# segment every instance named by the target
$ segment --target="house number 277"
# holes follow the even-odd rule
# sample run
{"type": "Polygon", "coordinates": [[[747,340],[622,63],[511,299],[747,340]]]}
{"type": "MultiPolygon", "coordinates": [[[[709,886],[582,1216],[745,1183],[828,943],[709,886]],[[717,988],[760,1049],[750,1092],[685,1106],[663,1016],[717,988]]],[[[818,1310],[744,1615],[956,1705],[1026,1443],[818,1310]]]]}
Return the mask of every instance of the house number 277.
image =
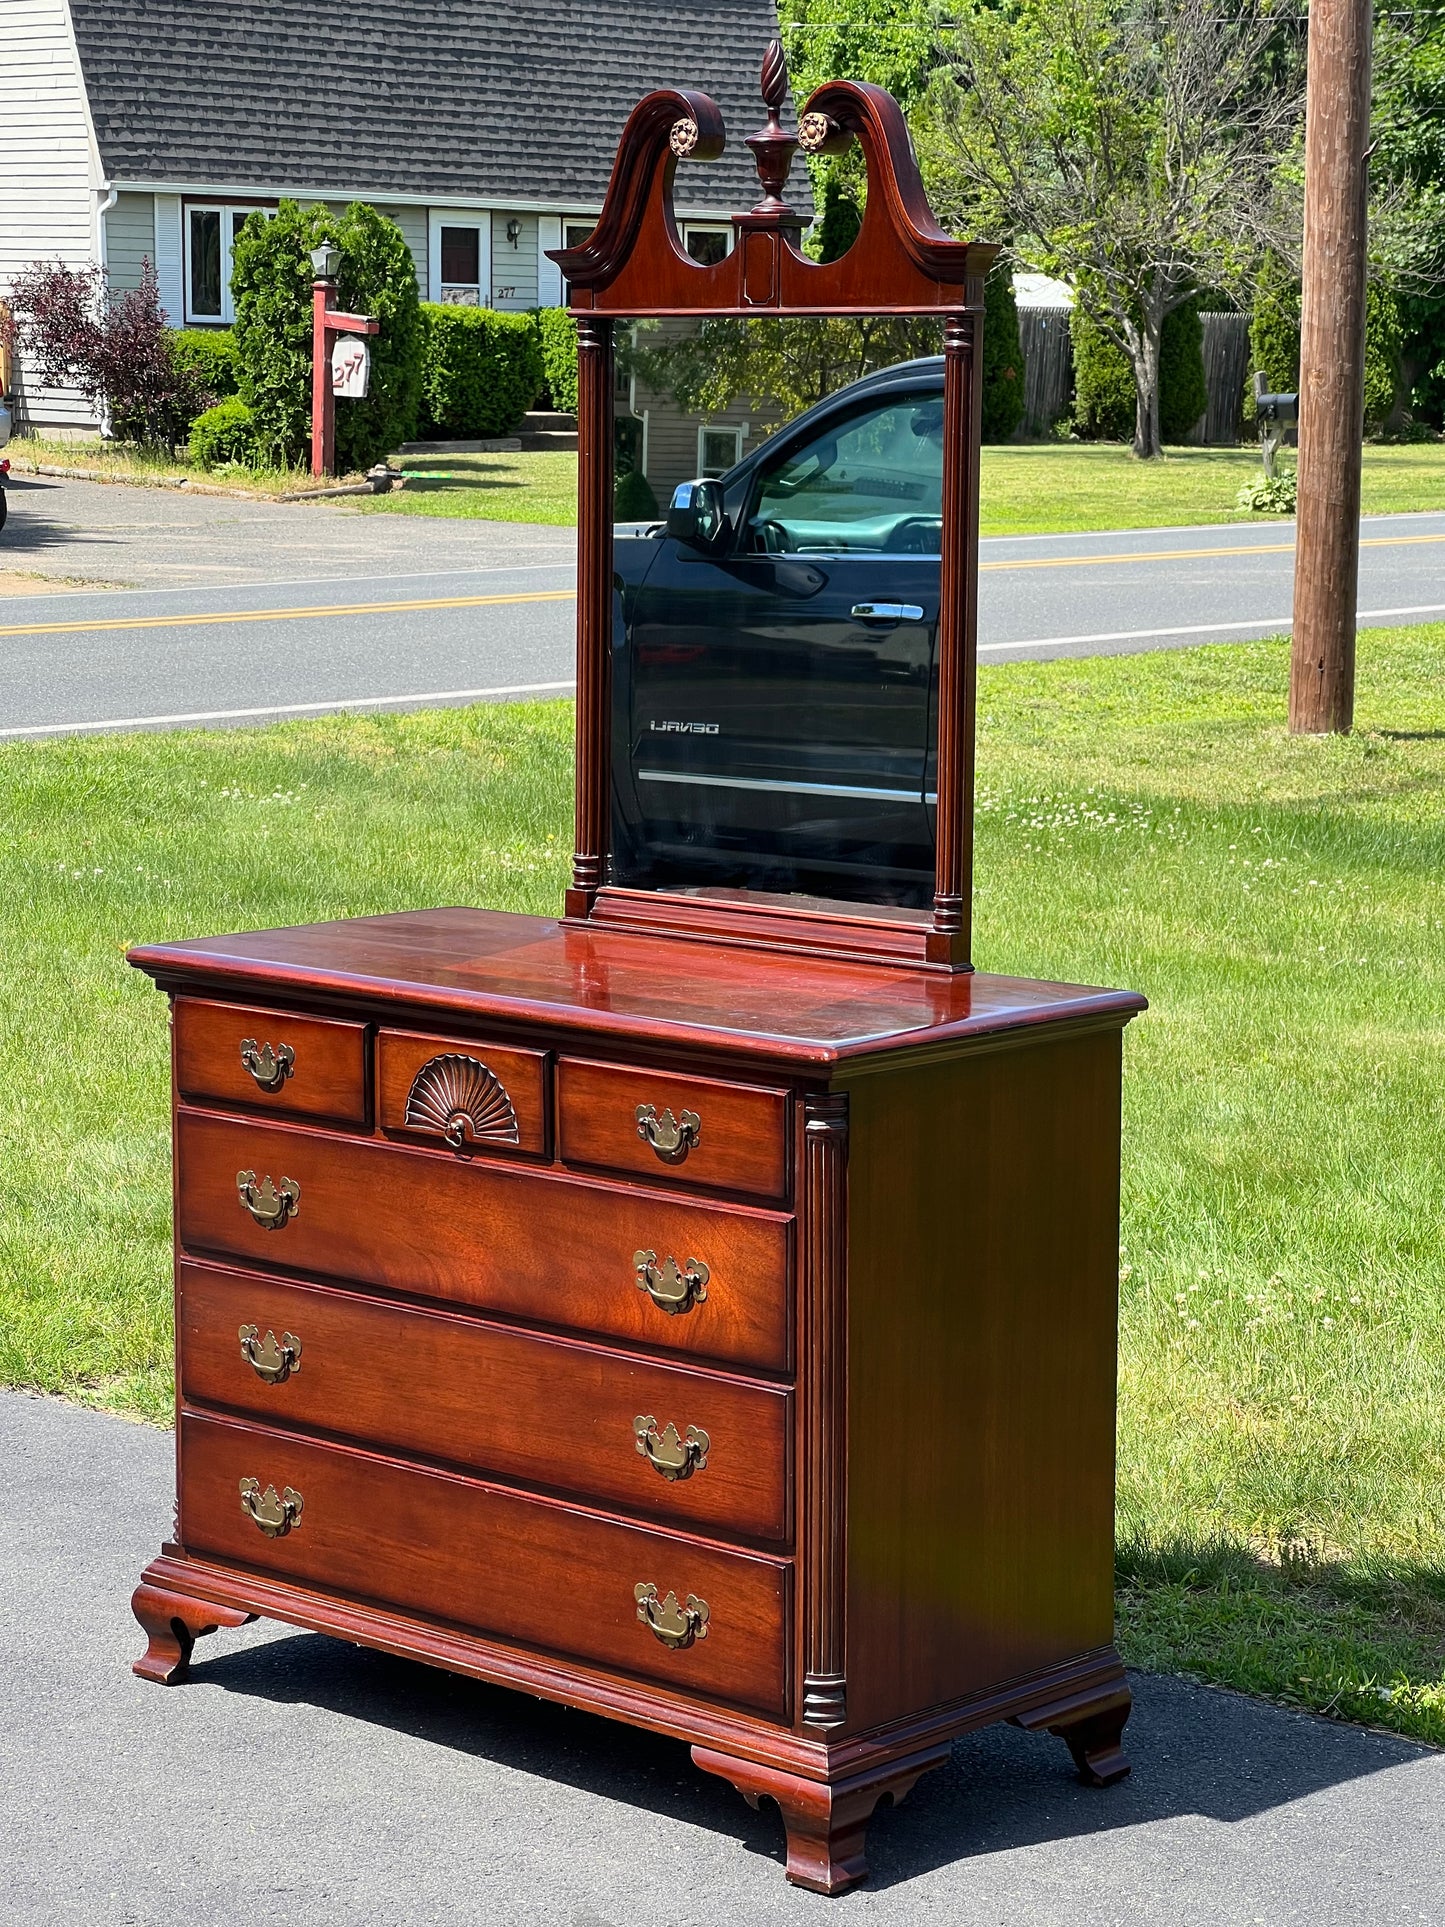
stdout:
{"type": "Polygon", "coordinates": [[[494,291],[494,299],[508,299],[515,298],[515,286],[499,286],[494,291]]]}

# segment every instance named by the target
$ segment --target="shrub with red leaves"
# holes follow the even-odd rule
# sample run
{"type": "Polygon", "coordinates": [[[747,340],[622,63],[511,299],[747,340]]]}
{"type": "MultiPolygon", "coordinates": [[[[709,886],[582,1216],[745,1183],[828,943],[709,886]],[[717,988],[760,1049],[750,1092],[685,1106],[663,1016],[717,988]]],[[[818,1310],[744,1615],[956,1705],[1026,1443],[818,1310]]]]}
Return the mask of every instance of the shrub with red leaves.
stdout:
{"type": "Polygon", "coordinates": [[[191,370],[176,365],[153,266],[145,260],[138,290],[112,291],[101,268],[91,266],[75,269],[60,263],[35,263],[15,278],[10,298],[18,344],[43,386],[76,388],[104,417],[109,434],[117,439],[175,449],[187,436],[192,419],[215,401],[191,370]]]}

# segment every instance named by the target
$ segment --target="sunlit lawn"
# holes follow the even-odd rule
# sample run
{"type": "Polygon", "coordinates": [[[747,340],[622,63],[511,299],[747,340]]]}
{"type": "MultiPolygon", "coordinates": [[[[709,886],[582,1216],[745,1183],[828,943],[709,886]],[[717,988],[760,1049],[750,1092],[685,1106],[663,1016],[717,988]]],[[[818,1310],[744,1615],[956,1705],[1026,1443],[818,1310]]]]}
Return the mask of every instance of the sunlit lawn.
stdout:
{"type": "MultiPolygon", "coordinates": [[[[1236,508],[1235,499],[1241,483],[1261,473],[1255,449],[1171,448],[1160,462],[1140,462],[1124,447],[1101,444],[1011,444],[983,449],[981,528],[984,535],[1080,531],[1271,520],[1236,508]]],[[[363,501],[370,512],[453,516],[572,525],[576,514],[576,457],[566,453],[528,452],[520,454],[406,457],[402,465],[416,478],[400,493],[363,501]]],[[[1366,446],[1363,461],[1363,504],[1366,514],[1445,508],[1445,443],[1366,446]]]]}
{"type": "MultiPolygon", "coordinates": [[[[978,955],[984,968],[1141,988],[1152,1007],[1127,1033],[1120,1482],[1120,1634],[1129,1656],[1445,1741],[1445,664],[1445,627],[1368,634],[1362,641],[1358,733],[1348,740],[1289,739],[1282,726],[1287,656],[1279,643],[986,669],[981,676],[978,955]]],[[[129,941],[439,903],[473,902],[546,912],[559,902],[570,835],[570,710],[560,704],[297,722],[255,730],[58,741],[0,748],[0,1348],[0,1378],[165,1418],[170,1361],[166,1031],[163,999],[122,961],[129,941]]]]}

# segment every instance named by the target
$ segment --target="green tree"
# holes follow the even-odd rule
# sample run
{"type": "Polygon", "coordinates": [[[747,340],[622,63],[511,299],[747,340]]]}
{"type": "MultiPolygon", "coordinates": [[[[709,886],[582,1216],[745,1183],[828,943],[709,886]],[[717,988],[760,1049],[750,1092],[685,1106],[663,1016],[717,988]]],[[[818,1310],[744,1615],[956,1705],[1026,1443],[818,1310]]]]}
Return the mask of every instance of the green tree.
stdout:
{"type": "Polygon", "coordinates": [[[998,264],[986,279],[982,366],[982,439],[986,442],[1006,442],[1022,421],[1025,408],[1025,367],[1019,331],[1017,306],[1012,287],[1012,268],[1005,262],[998,264]]]}
{"type": "Polygon", "coordinates": [[[337,408],[337,461],[342,471],[369,466],[415,433],[421,390],[422,327],[415,265],[398,225],[365,204],[353,204],[339,217],[324,206],[281,200],[275,215],[251,214],[236,241],[232,279],[239,392],[252,411],[258,450],[284,464],[303,461],[310,447],[312,338],[312,248],[331,244],[341,251],[337,301],[344,310],[373,315],[381,329],[371,340],[372,370],[369,396],[363,401],[341,401],[337,408]]]}
{"type": "Polygon", "coordinates": [[[871,371],[914,356],[939,352],[942,332],[936,320],[884,317],[832,317],[823,319],[715,317],[703,320],[694,332],[660,342],[641,333],[633,357],[637,370],[652,387],[671,392],[682,409],[709,414],[724,413],[739,396],[771,403],[786,415],[795,414],[871,371]]]}
{"type": "Polygon", "coordinates": [[[1445,6],[1393,4],[1377,13],[1373,96],[1371,178],[1378,192],[1389,196],[1391,217],[1376,238],[1377,263],[1394,297],[1399,336],[1400,372],[1406,403],[1415,419],[1445,429],[1445,6]]]}
{"type": "Polygon", "coordinates": [[[1290,227],[1294,209],[1281,188],[1281,161],[1298,133],[1303,105],[1302,69],[1287,32],[1296,0],[1242,0],[1227,10],[1208,0],[1016,0],[1004,10],[966,0],[940,16],[939,61],[925,136],[932,199],[956,230],[1005,235],[1020,262],[1068,282],[1082,311],[1128,358],[1135,385],[1134,452],[1147,459],[1162,451],[1160,369],[1164,322],[1202,286],[1242,290],[1260,250],[1290,227]]]}

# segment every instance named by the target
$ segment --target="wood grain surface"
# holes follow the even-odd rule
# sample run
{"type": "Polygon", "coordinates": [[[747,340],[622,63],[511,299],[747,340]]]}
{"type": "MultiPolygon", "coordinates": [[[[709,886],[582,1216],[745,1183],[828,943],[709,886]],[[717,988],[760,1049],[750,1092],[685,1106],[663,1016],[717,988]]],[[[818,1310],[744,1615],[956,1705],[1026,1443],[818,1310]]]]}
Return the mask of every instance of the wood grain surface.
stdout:
{"type": "Polygon", "coordinates": [[[858,1083],[851,1093],[848,1421],[848,1682],[850,1725],[873,1726],[1045,1668],[1112,1642],[1120,1042],[1118,1033],[1035,1044],[858,1083]]]}
{"type": "Polygon", "coordinates": [[[634,1186],[619,1187],[511,1164],[461,1161],[446,1153],[287,1129],[184,1110],[177,1116],[178,1236],[184,1251],[456,1302],[541,1324],[616,1337],[627,1343],[785,1371],[790,1364],[789,1219],[775,1212],[666,1196],[634,1186]],[[708,1265],[707,1299],[678,1315],[661,1311],[638,1285],[634,1257],[641,1250],[708,1265]],[[300,1185],[299,1208],[281,1230],[257,1226],[237,1196],[236,1177],[242,1169],[300,1185]]]}
{"type": "Polygon", "coordinates": [[[319,1586],[330,1592],[387,1603],[515,1640],[546,1652],[569,1654],[654,1678],[781,1718],[787,1713],[785,1660],[789,1567],[783,1562],[624,1524],[442,1472],[227,1420],[191,1414],[181,1418],[181,1531],[187,1549],[319,1586]],[[640,1582],[707,1601],[708,1633],[683,1650],[668,1650],[638,1618],[633,1588],[640,1582]],[[301,1520],[282,1538],[267,1538],[243,1510],[238,1489],[243,1478],[301,1493],[301,1520]]]}
{"type": "Polygon", "coordinates": [[[187,1101],[210,1102],[356,1125],[367,1124],[367,1024],[324,1019],[266,1007],[213,1002],[184,997],[177,999],[174,1011],[174,1058],[177,1087],[187,1101]],[[295,1052],[291,1072],[274,1092],[263,1089],[242,1061],[241,1045],[248,1038],[277,1050],[287,1044],[295,1052]]]}
{"type": "Polygon", "coordinates": [[[563,1058],[558,1065],[559,1154],[565,1163],[623,1172],[657,1181],[780,1199],[786,1194],[788,1179],[788,1092],[726,1083],[701,1077],[563,1058]],[[651,1106],[659,1119],[669,1109],[677,1121],[688,1111],[699,1119],[697,1141],[679,1162],[668,1163],[639,1131],[638,1106],[651,1106]]]}
{"type": "Polygon", "coordinates": [[[788,1390],[342,1291],[187,1263],[179,1268],[177,1333],[182,1399],[256,1416],[265,1421],[438,1459],[642,1514],[775,1542],[788,1539],[788,1458],[791,1396],[788,1390]],[[690,1426],[701,1427],[709,1441],[705,1466],[681,1480],[666,1480],[637,1450],[633,1421],[644,1414],[685,1436],[690,1426]],[[237,1333],[249,1325],[301,1341],[300,1365],[280,1383],[267,1383],[244,1358],[237,1333]]]}

